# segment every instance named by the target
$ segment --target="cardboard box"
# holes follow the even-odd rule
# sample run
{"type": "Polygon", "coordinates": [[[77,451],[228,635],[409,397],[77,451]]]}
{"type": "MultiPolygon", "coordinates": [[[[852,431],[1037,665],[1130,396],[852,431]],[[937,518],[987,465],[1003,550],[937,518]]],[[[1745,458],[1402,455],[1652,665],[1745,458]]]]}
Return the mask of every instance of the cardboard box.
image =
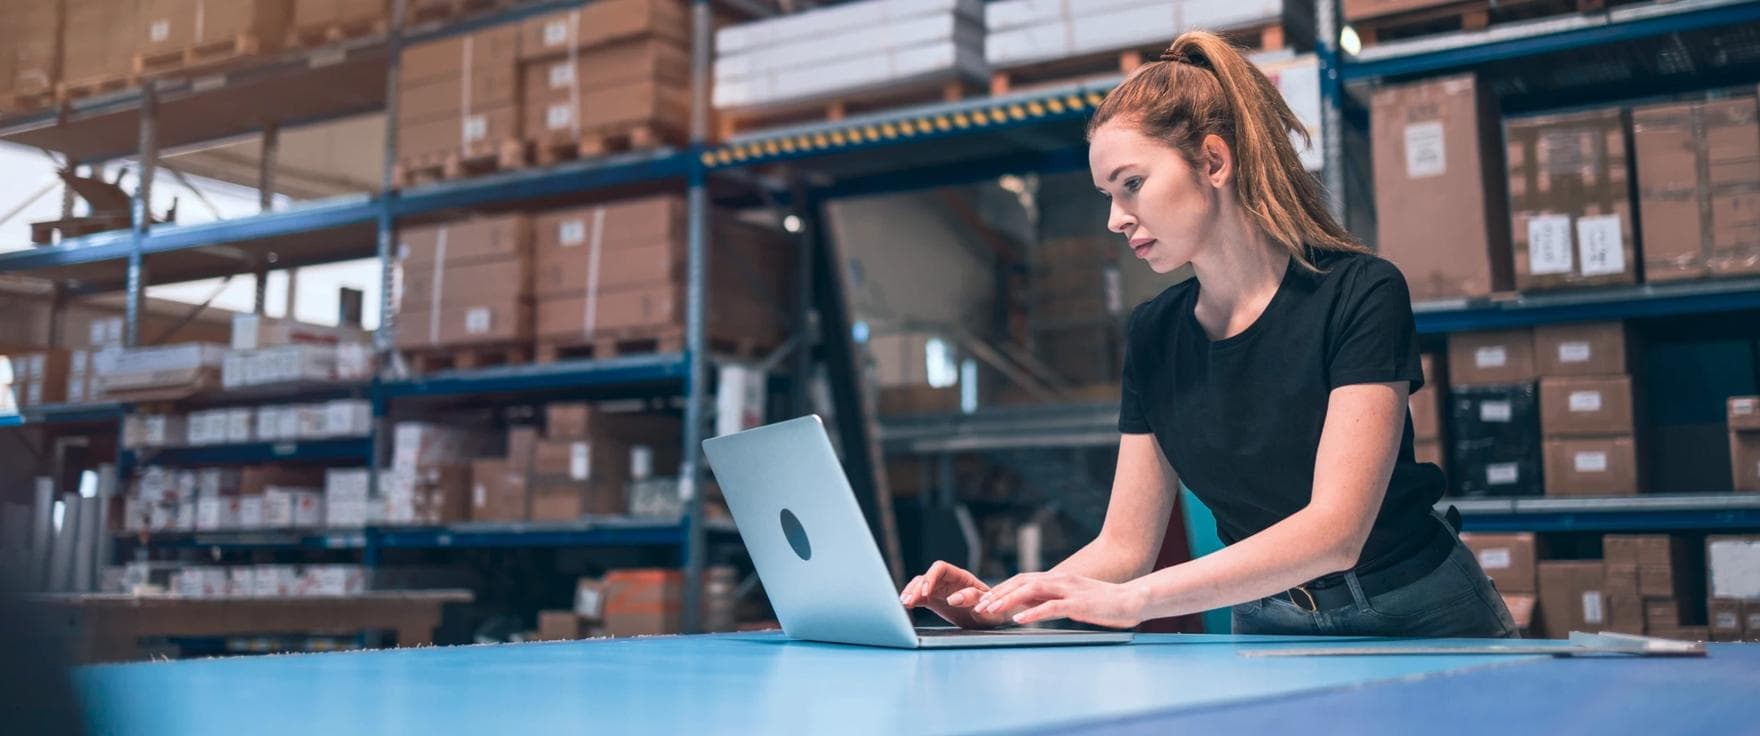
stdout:
{"type": "Polygon", "coordinates": [[[1406,277],[1414,301],[1483,296],[1512,287],[1504,173],[1495,95],[1469,75],[1381,88],[1373,96],[1371,107],[1379,254],[1397,265],[1406,277]],[[1430,204],[1449,201],[1450,206],[1438,209],[1430,204]]]}
{"type": "Polygon", "coordinates": [[[1727,408],[1728,425],[1731,431],[1760,431],[1760,397],[1743,396],[1729,398],[1727,408]]]}
{"type": "Polygon", "coordinates": [[[629,445],[608,439],[596,439],[591,441],[567,441],[537,440],[533,447],[529,491],[531,499],[531,516],[532,520],[555,521],[574,520],[586,515],[625,515],[628,507],[625,488],[629,480],[629,445]]]}
{"type": "Polygon", "coordinates": [[[1435,379],[1435,358],[1432,354],[1426,353],[1421,356],[1422,371],[1425,378],[1425,386],[1409,396],[1410,416],[1416,442],[1441,440],[1441,389],[1435,379]]]}
{"type": "MultiPolygon", "coordinates": [[[[590,301],[586,295],[542,297],[536,304],[536,334],[540,339],[562,343],[588,342],[622,332],[646,333],[660,335],[675,333],[684,325],[687,291],[683,284],[666,284],[611,292],[600,292],[590,301]]],[[[751,340],[760,345],[775,345],[780,339],[780,316],[775,304],[765,305],[736,299],[727,293],[711,297],[713,303],[708,311],[707,329],[710,339],[730,341],[751,340]]]]}
{"type": "Polygon", "coordinates": [[[1635,351],[1628,347],[1629,338],[1623,322],[1602,322],[1549,325],[1534,327],[1535,353],[1539,375],[1543,377],[1577,377],[1628,374],[1635,371],[1635,351]]]}
{"type": "MultiPolygon", "coordinates": [[[[441,80],[451,80],[457,85],[461,77],[468,69],[471,74],[499,73],[500,68],[512,68],[519,58],[520,34],[518,26],[498,25],[477,32],[404,46],[399,68],[400,86],[406,89],[441,80]]],[[[516,90],[497,90],[508,101],[512,100],[516,90]]]]}
{"type": "Polygon", "coordinates": [[[431,159],[463,150],[472,157],[497,153],[499,144],[518,140],[521,130],[520,107],[508,104],[480,109],[454,117],[450,116],[427,121],[399,125],[399,156],[406,160],[431,159]]]}
{"type": "Polygon", "coordinates": [[[477,217],[436,225],[403,228],[399,232],[398,256],[406,270],[418,270],[424,266],[430,267],[437,261],[458,265],[514,259],[529,255],[532,241],[531,219],[521,213],[491,217],[477,217]]]}
{"type": "Polygon", "coordinates": [[[605,411],[589,403],[553,403],[546,406],[546,438],[554,440],[587,440],[595,438],[606,438],[630,444],[646,444],[653,445],[680,444],[682,435],[682,423],[678,417],[671,414],[651,412],[634,413],[605,411]]]}
{"type": "Polygon", "coordinates": [[[230,40],[242,36],[253,37],[260,52],[273,52],[283,45],[291,17],[291,0],[235,0],[231,2],[205,2],[201,0],[141,0],[138,45],[143,54],[162,54],[194,46],[230,40]]]}
{"type": "Polygon", "coordinates": [[[604,623],[607,633],[612,636],[638,636],[676,633],[680,630],[683,589],[683,574],[676,570],[618,570],[605,575],[604,623]]]}
{"type": "Polygon", "coordinates": [[[1539,377],[1534,351],[1534,333],[1528,328],[1494,332],[1456,333],[1448,337],[1448,360],[1449,380],[1453,386],[1466,386],[1527,383],[1539,377]]]}
{"type": "Polygon", "coordinates": [[[1511,533],[1503,534],[1481,533],[1463,533],[1460,538],[1475,554],[1482,569],[1493,579],[1499,591],[1507,593],[1534,593],[1537,589],[1536,567],[1537,561],[1537,543],[1534,533],[1511,533]]]}
{"type": "Polygon", "coordinates": [[[1671,629],[1681,626],[1681,615],[1679,601],[1672,599],[1650,599],[1645,601],[1644,605],[1646,625],[1652,628],[1671,629]]]}
{"type": "Polygon", "coordinates": [[[528,298],[531,262],[528,258],[515,258],[464,264],[437,264],[433,267],[404,268],[402,310],[429,312],[485,304],[507,304],[528,298]]]}
{"type": "Polygon", "coordinates": [[[550,610],[538,612],[538,639],[548,641],[571,640],[584,638],[586,634],[582,619],[571,610],[550,610]]]}
{"type": "Polygon", "coordinates": [[[1752,273],[1760,269],[1760,165],[1760,125],[1756,121],[1756,100],[1751,97],[1637,107],[1632,110],[1632,129],[1644,248],[1645,280],[1655,282],[1699,278],[1712,274],[1752,273]]]}
{"type": "MultiPolygon", "coordinates": [[[[689,87],[679,74],[688,75],[688,53],[675,47],[659,44],[643,44],[650,51],[648,78],[588,83],[581,78],[596,74],[590,59],[583,58],[572,66],[566,62],[543,63],[527,70],[524,80],[528,90],[538,90],[537,94],[528,94],[522,109],[523,137],[528,140],[547,141],[596,133],[625,134],[634,126],[644,126],[665,138],[678,138],[689,126],[689,87]]],[[[616,61],[622,67],[628,62],[616,61]]]]}
{"type": "Polygon", "coordinates": [[[876,407],[879,414],[883,416],[945,415],[959,412],[961,408],[961,395],[958,386],[939,388],[925,386],[883,388],[879,390],[876,407]]]}
{"type": "Polygon", "coordinates": [[[1725,642],[1742,641],[1744,630],[1742,616],[1742,601],[1731,599],[1714,599],[1709,602],[1709,628],[1712,641],[1725,642]]]}
{"type": "Polygon", "coordinates": [[[291,16],[293,27],[305,33],[321,32],[333,26],[347,26],[356,27],[376,21],[383,21],[389,17],[387,0],[294,0],[291,16]]]}
{"type": "Polygon", "coordinates": [[[1631,436],[1567,439],[1548,439],[1545,444],[1545,480],[1546,496],[1613,496],[1636,495],[1641,481],[1635,443],[1631,436]]]}
{"type": "Polygon", "coordinates": [[[1628,375],[1595,378],[1546,378],[1541,381],[1541,426],[1544,436],[1551,438],[1630,436],[1635,432],[1634,404],[1632,382],[1628,375]]]}
{"type": "Polygon", "coordinates": [[[1542,458],[1537,391],[1533,383],[1503,386],[1456,387],[1450,395],[1450,467],[1457,492],[1466,496],[1538,496],[1542,490],[1541,474],[1542,458]]]}
{"type": "Polygon", "coordinates": [[[1731,470],[1734,490],[1738,492],[1760,492],[1760,431],[1731,432],[1730,437],[1731,470]]]}
{"type": "Polygon", "coordinates": [[[1533,631],[1533,626],[1535,622],[1535,612],[1537,601],[1537,595],[1530,593],[1508,593],[1500,591],[1500,595],[1519,631],[1526,635],[1533,631]]]}
{"type": "Polygon", "coordinates": [[[1742,605],[1743,640],[1753,642],[1760,641],[1760,600],[1745,600],[1742,605]]]}
{"type": "Polygon", "coordinates": [[[1604,571],[1602,561],[1547,561],[1538,563],[1537,568],[1541,618],[1545,635],[1550,638],[1565,638],[1572,631],[1597,632],[1604,630],[1609,620],[1605,598],[1602,590],[1604,571]]]}
{"type": "Polygon", "coordinates": [[[1632,221],[1624,110],[1615,108],[1580,113],[1512,119],[1506,123],[1516,287],[1523,290],[1609,284],[1636,284],[1640,259],[1632,221]]]}
{"type": "Polygon", "coordinates": [[[483,458],[472,461],[471,469],[472,485],[470,517],[471,521],[514,522],[527,520],[529,499],[525,471],[512,468],[509,460],[500,458],[483,458]]]}
{"type": "Polygon", "coordinates": [[[569,51],[592,47],[610,42],[641,38],[664,38],[679,44],[688,44],[689,19],[684,4],[676,0],[607,0],[586,5],[579,9],[529,18],[521,24],[520,60],[525,61],[566,56],[569,51]]]}
{"type": "Polygon", "coordinates": [[[1447,0],[1344,0],[1340,7],[1345,21],[1354,21],[1368,19],[1426,9],[1447,4],[1447,0]]]}
{"type": "Polygon", "coordinates": [[[1634,635],[1644,635],[1647,629],[1643,599],[1634,596],[1616,595],[1607,592],[1605,599],[1607,621],[1603,630],[1634,635]]]}

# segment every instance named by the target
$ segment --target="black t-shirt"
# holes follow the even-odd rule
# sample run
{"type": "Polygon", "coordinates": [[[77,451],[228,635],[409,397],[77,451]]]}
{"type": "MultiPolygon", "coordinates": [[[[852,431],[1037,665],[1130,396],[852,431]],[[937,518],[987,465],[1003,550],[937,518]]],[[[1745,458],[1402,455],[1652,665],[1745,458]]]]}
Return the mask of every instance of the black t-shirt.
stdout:
{"type": "MultiPolygon", "coordinates": [[[[1194,279],[1173,286],[1135,309],[1129,321],[1119,427],[1126,434],[1153,433],[1179,478],[1214,512],[1221,540],[1231,545],[1284,519],[1309,504],[1317,451],[1332,389],[1351,384],[1409,381],[1413,392],[1424,384],[1406,279],[1394,265],[1376,256],[1309,250],[1320,273],[1309,272],[1292,258],[1280,287],[1259,318],[1238,335],[1212,342],[1193,314],[1201,285],[1194,279]]],[[[1418,551],[1444,530],[1430,514],[1446,485],[1439,467],[1414,461],[1412,426],[1408,411],[1394,472],[1357,569],[1370,572],[1418,551]]]]}

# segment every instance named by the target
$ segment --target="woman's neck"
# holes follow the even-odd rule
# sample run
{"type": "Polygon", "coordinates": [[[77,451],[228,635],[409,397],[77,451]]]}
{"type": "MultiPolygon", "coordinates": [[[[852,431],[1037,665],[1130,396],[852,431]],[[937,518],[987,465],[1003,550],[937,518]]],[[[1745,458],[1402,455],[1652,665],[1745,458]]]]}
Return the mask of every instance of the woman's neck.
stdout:
{"type": "Polygon", "coordinates": [[[1205,247],[1191,262],[1200,287],[1199,298],[1196,306],[1197,316],[1213,339],[1222,339],[1237,334],[1255,321],[1281,286],[1291,255],[1257,228],[1245,222],[1224,228],[1223,236],[1205,247]]]}

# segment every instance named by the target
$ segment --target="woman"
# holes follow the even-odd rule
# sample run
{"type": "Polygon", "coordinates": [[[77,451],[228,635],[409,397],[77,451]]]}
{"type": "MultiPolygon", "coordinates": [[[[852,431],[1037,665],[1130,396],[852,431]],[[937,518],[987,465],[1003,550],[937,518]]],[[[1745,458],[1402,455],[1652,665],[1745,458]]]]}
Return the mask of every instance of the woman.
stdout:
{"type": "Polygon", "coordinates": [[[1119,426],[1122,435],[1109,508],[1100,536],[1048,573],[1020,575],[991,589],[969,572],[940,562],[906,586],[900,599],[964,627],[990,627],[1065,618],[1111,628],[1232,605],[1235,633],[1514,637],[1514,622],[1475,558],[1433,508],[1446,484],[1437,466],[1415,462],[1406,398],[1423,383],[1408,290],[1398,269],[1370,253],[1330,217],[1315,179],[1303,169],[1289,134],[1303,129],[1270,81],[1227,42],[1210,33],[1181,34],[1160,59],[1135,72],[1098,107],[1088,127],[1091,174],[1110,205],[1109,229],[1125,236],[1135,255],[1161,274],[1191,263],[1196,276],[1135,309],[1129,321],[1119,426]],[[1203,558],[1150,573],[1176,498],[1175,472],[1214,513],[1225,548],[1203,558]]]}

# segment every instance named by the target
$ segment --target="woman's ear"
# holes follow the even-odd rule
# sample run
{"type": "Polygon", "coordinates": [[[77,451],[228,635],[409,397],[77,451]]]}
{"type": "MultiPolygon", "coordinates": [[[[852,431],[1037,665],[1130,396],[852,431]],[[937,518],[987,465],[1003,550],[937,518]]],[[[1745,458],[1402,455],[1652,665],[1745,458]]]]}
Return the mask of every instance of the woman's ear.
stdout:
{"type": "Polygon", "coordinates": [[[1212,186],[1219,189],[1226,187],[1232,178],[1234,171],[1234,161],[1232,153],[1227,144],[1216,134],[1205,135],[1201,145],[1202,177],[1212,186]]]}

